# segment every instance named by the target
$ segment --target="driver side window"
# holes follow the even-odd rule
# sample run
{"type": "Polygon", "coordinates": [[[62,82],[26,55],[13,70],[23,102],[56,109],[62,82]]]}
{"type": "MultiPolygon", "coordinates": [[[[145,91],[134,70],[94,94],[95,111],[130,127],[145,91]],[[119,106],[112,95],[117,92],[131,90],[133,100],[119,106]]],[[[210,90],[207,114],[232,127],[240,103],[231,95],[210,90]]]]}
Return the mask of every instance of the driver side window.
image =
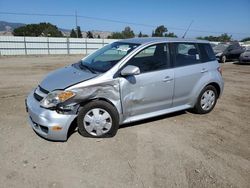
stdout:
{"type": "Polygon", "coordinates": [[[146,48],[141,51],[131,59],[128,61],[127,65],[133,65],[139,67],[141,73],[149,72],[154,71],[165,69],[168,67],[168,60],[169,52],[168,47],[166,43],[160,43],[162,44],[158,44],[150,46],[146,48]]]}

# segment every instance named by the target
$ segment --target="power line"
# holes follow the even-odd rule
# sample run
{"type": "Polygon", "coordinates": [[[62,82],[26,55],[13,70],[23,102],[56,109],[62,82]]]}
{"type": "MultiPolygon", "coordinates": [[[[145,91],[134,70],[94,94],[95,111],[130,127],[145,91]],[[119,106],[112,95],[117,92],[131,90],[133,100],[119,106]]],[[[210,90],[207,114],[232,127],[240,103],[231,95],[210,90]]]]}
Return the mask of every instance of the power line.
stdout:
{"type": "MultiPolygon", "coordinates": [[[[81,18],[90,19],[95,20],[111,22],[119,23],[124,24],[138,25],[148,27],[157,27],[154,25],[145,24],[129,22],[115,20],[102,18],[94,17],[79,15],[76,17],[81,18]]],[[[31,16],[41,16],[58,17],[75,17],[75,15],[71,14],[50,14],[34,13],[21,13],[5,12],[0,12],[0,14],[18,15],[31,16]]],[[[179,29],[177,28],[176,28],[174,29],[179,29]]],[[[182,28],[181,30],[183,30],[182,28]]]]}
{"type": "MultiPolygon", "coordinates": [[[[93,17],[82,15],[77,15],[77,18],[81,18],[94,20],[110,22],[115,23],[133,25],[147,27],[152,28],[156,28],[157,26],[158,25],[153,25],[140,23],[123,21],[116,20],[103,18],[97,17],[93,17]]],[[[30,13],[4,12],[0,12],[0,14],[5,15],[14,15],[33,16],[40,16],[57,17],[76,17],[76,14],[53,14],[35,13],[30,13]]],[[[235,32],[217,31],[202,30],[194,29],[190,29],[189,31],[191,32],[204,33],[219,34],[224,33],[240,35],[250,35],[250,33],[241,33],[235,32]]],[[[168,29],[175,30],[186,31],[186,28],[182,28],[176,27],[167,26],[168,29]]]]}

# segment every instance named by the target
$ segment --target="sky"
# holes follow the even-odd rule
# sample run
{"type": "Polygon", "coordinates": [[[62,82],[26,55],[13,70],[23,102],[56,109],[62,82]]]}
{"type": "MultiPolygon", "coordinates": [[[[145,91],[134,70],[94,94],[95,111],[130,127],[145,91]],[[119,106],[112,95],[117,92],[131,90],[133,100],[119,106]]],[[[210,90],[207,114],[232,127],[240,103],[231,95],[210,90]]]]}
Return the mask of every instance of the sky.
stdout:
{"type": "Polygon", "coordinates": [[[49,22],[56,25],[61,28],[70,29],[74,28],[76,24],[74,16],[63,17],[59,16],[13,15],[3,14],[7,12],[16,13],[66,15],[74,15],[76,11],[78,16],[84,16],[77,19],[82,31],[92,30],[113,31],[122,31],[125,26],[130,26],[137,35],[140,31],[146,34],[151,34],[153,29],[157,26],[164,25],[168,28],[169,32],[174,32],[181,38],[191,22],[193,22],[186,36],[187,38],[194,38],[199,36],[216,35],[223,33],[232,34],[234,39],[241,39],[245,37],[250,37],[250,0],[161,0],[91,0],[40,0],[0,0],[0,21],[16,22],[29,24],[30,23],[49,22]],[[106,20],[114,20],[119,22],[104,21],[106,20]],[[105,20],[97,20],[100,18],[105,20]]]}

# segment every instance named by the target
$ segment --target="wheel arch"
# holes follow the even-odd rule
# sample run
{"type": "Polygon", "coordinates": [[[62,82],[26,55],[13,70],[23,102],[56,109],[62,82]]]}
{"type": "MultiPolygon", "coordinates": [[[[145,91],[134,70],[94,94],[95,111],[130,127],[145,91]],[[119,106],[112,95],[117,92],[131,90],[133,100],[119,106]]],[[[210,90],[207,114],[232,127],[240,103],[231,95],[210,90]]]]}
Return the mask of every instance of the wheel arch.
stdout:
{"type": "Polygon", "coordinates": [[[104,101],[110,104],[118,111],[114,103],[109,100],[109,99],[102,97],[99,97],[95,98],[89,99],[80,103],[80,107],[82,107],[88,103],[92,102],[93,101],[104,101]]]}
{"type": "MultiPolygon", "coordinates": [[[[108,103],[114,107],[114,108],[117,112],[119,115],[119,112],[117,108],[114,103],[107,99],[103,97],[96,97],[98,98],[94,98],[83,101],[80,103],[78,104],[80,105],[77,111],[77,116],[79,112],[82,107],[83,109],[84,105],[85,105],[91,102],[96,101],[103,101],[108,103]]],[[[77,117],[71,122],[71,123],[69,127],[68,126],[67,135],[67,139],[74,133],[77,127],[77,117]]],[[[118,117],[119,119],[121,118],[119,117],[118,117]]]]}
{"type": "Polygon", "coordinates": [[[208,81],[210,82],[205,82],[204,80],[200,80],[200,81],[194,88],[192,92],[193,96],[191,101],[190,104],[192,106],[194,106],[195,105],[200,94],[203,89],[208,86],[211,85],[216,89],[218,97],[219,98],[222,92],[222,90],[221,85],[217,82],[218,81],[213,79],[213,80],[208,81]]]}
{"type": "Polygon", "coordinates": [[[81,103],[79,108],[78,110],[77,121],[78,131],[82,136],[91,137],[96,137],[100,138],[105,137],[113,137],[116,133],[119,127],[120,114],[119,113],[116,106],[109,100],[105,98],[100,97],[96,97],[88,100],[81,103]],[[88,132],[84,126],[83,119],[85,115],[89,112],[89,110],[93,109],[94,108],[100,108],[107,111],[112,119],[112,124],[108,132],[106,132],[100,135],[95,135],[91,134],[93,133],[92,131],[88,132]]]}
{"type": "Polygon", "coordinates": [[[217,92],[218,98],[219,98],[221,93],[221,89],[218,83],[214,82],[212,82],[208,84],[204,87],[210,86],[208,85],[212,85],[214,88],[215,86],[215,88],[217,92]]]}

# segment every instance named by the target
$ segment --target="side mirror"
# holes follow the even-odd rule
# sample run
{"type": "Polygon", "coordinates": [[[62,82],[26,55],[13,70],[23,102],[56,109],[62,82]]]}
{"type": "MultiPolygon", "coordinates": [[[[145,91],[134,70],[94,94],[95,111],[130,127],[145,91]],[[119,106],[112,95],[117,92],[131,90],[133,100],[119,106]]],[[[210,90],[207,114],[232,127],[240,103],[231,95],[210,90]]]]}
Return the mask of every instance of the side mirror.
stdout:
{"type": "Polygon", "coordinates": [[[122,77],[123,76],[127,76],[136,75],[140,74],[140,70],[139,67],[131,65],[126,66],[121,72],[122,77]]]}

